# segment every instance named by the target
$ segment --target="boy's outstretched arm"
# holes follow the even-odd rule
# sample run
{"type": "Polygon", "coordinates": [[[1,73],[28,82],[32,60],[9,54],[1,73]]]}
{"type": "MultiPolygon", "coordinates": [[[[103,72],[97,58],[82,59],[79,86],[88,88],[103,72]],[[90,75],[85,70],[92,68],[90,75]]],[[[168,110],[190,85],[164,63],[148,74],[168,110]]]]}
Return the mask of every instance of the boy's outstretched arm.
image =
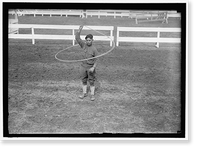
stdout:
{"type": "Polygon", "coordinates": [[[80,29],[76,32],[75,37],[75,38],[77,42],[81,47],[82,49],[84,45],[85,44],[81,38],[80,39],[80,34],[83,28],[83,25],[82,25],[78,28],[80,29]]]}

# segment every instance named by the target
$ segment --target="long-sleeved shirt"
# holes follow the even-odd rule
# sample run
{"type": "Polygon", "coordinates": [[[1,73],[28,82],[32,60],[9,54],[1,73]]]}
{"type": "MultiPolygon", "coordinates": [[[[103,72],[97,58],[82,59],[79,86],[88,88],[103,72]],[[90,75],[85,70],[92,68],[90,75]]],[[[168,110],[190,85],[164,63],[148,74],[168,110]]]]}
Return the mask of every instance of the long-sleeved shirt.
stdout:
{"type": "MultiPolygon", "coordinates": [[[[83,58],[85,59],[94,57],[98,55],[98,52],[95,46],[91,45],[92,46],[88,46],[80,37],[80,32],[77,32],[75,37],[76,39],[76,40],[80,46],[84,51],[84,55],[83,58]]],[[[93,67],[94,63],[96,62],[96,58],[94,59],[87,60],[82,62],[82,66],[86,68],[90,68],[93,67]]]]}

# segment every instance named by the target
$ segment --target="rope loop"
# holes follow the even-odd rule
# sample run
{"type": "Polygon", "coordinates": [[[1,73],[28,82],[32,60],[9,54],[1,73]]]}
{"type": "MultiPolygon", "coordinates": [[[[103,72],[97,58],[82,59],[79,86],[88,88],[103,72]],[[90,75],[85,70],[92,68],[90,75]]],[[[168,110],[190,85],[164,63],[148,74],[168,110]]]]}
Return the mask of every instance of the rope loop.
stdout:
{"type": "MultiPolygon", "coordinates": [[[[113,51],[114,47],[115,49],[115,44],[114,40],[113,40],[108,36],[107,36],[110,40],[111,39],[113,44],[112,48],[106,52],[97,56],[91,58],[76,60],[63,60],[58,58],[57,55],[62,52],[76,46],[78,46],[78,44],[77,44],[73,46],[73,45],[62,50],[60,50],[57,54],[56,52],[55,59],[57,59],[59,61],[68,63],[79,62],[80,62],[93,59],[101,57],[106,55],[112,51],[113,51]]],[[[106,36],[105,34],[104,34],[101,32],[95,30],[87,26],[84,26],[102,35],[106,36]]]]}

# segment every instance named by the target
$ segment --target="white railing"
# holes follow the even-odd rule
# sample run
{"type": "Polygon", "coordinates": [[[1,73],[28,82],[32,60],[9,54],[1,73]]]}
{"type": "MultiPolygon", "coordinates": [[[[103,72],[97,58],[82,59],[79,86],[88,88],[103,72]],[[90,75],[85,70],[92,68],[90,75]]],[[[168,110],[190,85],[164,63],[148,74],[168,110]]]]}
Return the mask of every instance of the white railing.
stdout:
{"type": "Polygon", "coordinates": [[[85,15],[86,19],[88,16],[98,16],[99,19],[101,16],[107,16],[105,17],[110,16],[111,16],[115,18],[118,16],[122,17],[126,17],[124,16],[129,17],[130,15],[130,11],[122,10],[86,10],[85,14],[86,16],[85,15]]]}
{"type": "Polygon", "coordinates": [[[139,22],[147,22],[158,21],[162,21],[162,23],[168,23],[168,21],[167,12],[145,12],[147,13],[142,13],[136,14],[136,16],[135,21],[137,25],[139,22]]]}
{"type": "MultiPolygon", "coordinates": [[[[31,29],[31,33],[29,34],[20,34],[9,33],[8,38],[13,39],[30,39],[32,40],[32,44],[35,44],[35,40],[38,39],[42,39],[63,40],[72,40],[74,46],[75,44],[75,30],[78,30],[79,26],[77,25],[47,25],[41,24],[43,25],[37,24],[9,24],[9,29],[14,29],[27,28],[31,29]],[[35,29],[56,29],[54,30],[64,29],[71,30],[72,35],[65,35],[35,34],[35,29]]],[[[162,31],[163,32],[171,32],[169,33],[177,32],[181,32],[181,28],[159,28],[151,27],[153,28],[139,27],[117,27],[116,47],[117,45],[118,47],[120,42],[149,42],[156,43],[156,46],[159,47],[159,43],[180,43],[181,39],[180,38],[160,37],[162,31]],[[122,32],[155,32],[157,35],[157,37],[124,37],[120,36],[121,31],[122,32]]],[[[110,34],[102,35],[94,35],[94,40],[101,41],[106,41],[110,42],[110,46],[112,46],[112,42],[114,39],[113,33],[114,27],[112,26],[87,26],[89,27],[84,27],[83,30],[91,30],[91,29],[99,31],[103,30],[104,31],[109,31],[110,34]]],[[[84,35],[81,35],[81,38],[84,39],[84,35]]]]}
{"type": "MultiPolygon", "coordinates": [[[[18,19],[9,19],[8,22],[8,24],[18,24],[18,19]]],[[[9,28],[8,33],[18,33],[18,30],[20,29],[16,28],[9,28]]]]}
{"type": "Polygon", "coordinates": [[[47,15],[51,17],[56,15],[57,16],[65,16],[67,17],[69,15],[76,15],[82,17],[83,17],[83,10],[41,10],[37,9],[39,10],[19,10],[13,11],[15,10],[9,11],[9,14],[13,14],[12,15],[16,13],[17,14],[19,15],[17,16],[33,15],[34,17],[40,15],[38,16],[42,16],[47,15]]]}
{"type": "Polygon", "coordinates": [[[119,42],[149,42],[156,43],[156,47],[159,47],[159,43],[180,43],[181,41],[181,39],[179,38],[166,38],[160,37],[160,33],[163,32],[181,32],[181,28],[154,28],[138,27],[117,27],[117,35],[116,46],[119,46],[119,42]],[[155,32],[157,33],[157,37],[124,37],[120,36],[120,32],[126,32],[124,31],[129,32],[155,32]]]}
{"type": "MultiPolygon", "coordinates": [[[[77,15],[83,18],[85,15],[85,17],[92,16],[98,16],[99,19],[101,15],[102,16],[113,16],[115,19],[117,16],[124,17],[135,18],[137,13],[143,13],[148,12],[155,13],[160,11],[151,11],[139,10],[141,11],[133,10],[97,10],[86,10],[84,13],[84,10],[48,10],[44,10],[36,9],[32,10],[26,9],[22,10],[16,9],[18,10],[11,10],[10,9],[9,14],[17,14],[18,16],[33,15],[34,17],[38,15],[42,16],[47,15],[51,17],[52,16],[65,16],[67,17],[69,15],[77,15]]],[[[168,17],[181,17],[180,14],[175,11],[167,11],[168,15],[168,17]]]]}
{"type": "MultiPolygon", "coordinates": [[[[75,30],[79,30],[79,26],[75,25],[56,25],[32,24],[9,24],[9,29],[16,28],[27,28],[31,29],[31,34],[10,34],[9,33],[8,38],[13,39],[30,39],[32,40],[32,44],[35,44],[35,40],[38,39],[43,39],[62,40],[71,40],[73,41],[73,45],[75,45],[75,30]],[[56,29],[54,30],[63,29],[72,30],[72,34],[70,35],[55,35],[39,34],[35,34],[35,29],[56,29]]],[[[110,31],[110,35],[104,36],[106,35],[100,35],[102,36],[96,35],[94,35],[94,40],[101,41],[108,41],[110,42],[110,46],[112,46],[112,42],[114,39],[113,33],[114,27],[112,26],[86,26],[88,27],[84,27],[83,30],[91,30],[91,29],[99,31],[103,30],[104,31],[110,31]]],[[[85,38],[82,34],[81,37],[83,39],[85,38]]]]}

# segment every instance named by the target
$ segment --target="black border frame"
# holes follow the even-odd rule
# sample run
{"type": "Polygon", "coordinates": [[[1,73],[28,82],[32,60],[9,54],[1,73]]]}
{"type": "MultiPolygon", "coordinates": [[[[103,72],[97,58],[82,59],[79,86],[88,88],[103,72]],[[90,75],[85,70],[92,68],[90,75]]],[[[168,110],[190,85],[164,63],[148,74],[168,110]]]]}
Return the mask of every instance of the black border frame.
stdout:
{"type": "Polygon", "coordinates": [[[3,17],[2,23],[3,31],[2,37],[3,43],[2,42],[3,49],[2,47],[3,60],[2,58],[3,64],[3,122],[3,137],[23,137],[21,138],[28,137],[48,137],[58,138],[56,137],[65,138],[121,138],[119,139],[128,138],[182,138],[182,139],[186,137],[186,107],[186,91],[186,47],[187,49],[186,42],[186,37],[188,37],[186,30],[186,13],[187,3],[48,3],[40,2],[42,3],[35,2],[37,3],[29,2],[3,2],[3,17]],[[177,12],[181,13],[181,72],[181,130],[176,133],[145,133],[123,134],[113,134],[109,133],[95,134],[9,134],[8,127],[8,33],[8,9],[104,9],[127,10],[131,9],[138,10],[177,10],[177,12]]]}

